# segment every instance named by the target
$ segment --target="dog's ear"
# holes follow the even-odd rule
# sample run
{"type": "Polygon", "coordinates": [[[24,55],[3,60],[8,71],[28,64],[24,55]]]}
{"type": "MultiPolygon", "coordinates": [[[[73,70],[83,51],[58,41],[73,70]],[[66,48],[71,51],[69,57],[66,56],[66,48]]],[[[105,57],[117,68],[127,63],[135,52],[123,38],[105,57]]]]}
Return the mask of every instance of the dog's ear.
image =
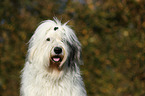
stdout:
{"type": "Polygon", "coordinates": [[[26,57],[27,61],[32,62],[36,52],[37,46],[33,44],[34,42],[33,35],[32,37],[28,43],[29,45],[27,55],[27,59],[26,57]]]}
{"type": "Polygon", "coordinates": [[[74,61],[72,62],[78,65],[82,65],[83,64],[82,57],[82,53],[81,44],[78,39],[76,35],[75,34],[75,33],[72,29],[67,26],[68,27],[65,27],[66,32],[70,32],[67,34],[66,34],[68,39],[68,43],[71,49],[70,57],[73,59],[70,61],[74,61]]]}
{"type": "Polygon", "coordinates": [[[68,43],[70,47],[71,51],[70,49],[70,61],[69,59],[70,63],[70,66],[74,65],[73,66],[76,64],[79,65],[83,65],[82,56],[82,51],[80,41],[79,43],[78,39],[74,38],[76,39],[72,39],[74,40],[73,43],[69,44],[71,43],[68,43]]]}
{"type": "Polygon", "coordinates": [[[35,47],[31,47],[28,51],[27,56],[28,54],[27,59],[30,63],[31,62],[33,61],[34,56],[36,49],[35,47]]]}

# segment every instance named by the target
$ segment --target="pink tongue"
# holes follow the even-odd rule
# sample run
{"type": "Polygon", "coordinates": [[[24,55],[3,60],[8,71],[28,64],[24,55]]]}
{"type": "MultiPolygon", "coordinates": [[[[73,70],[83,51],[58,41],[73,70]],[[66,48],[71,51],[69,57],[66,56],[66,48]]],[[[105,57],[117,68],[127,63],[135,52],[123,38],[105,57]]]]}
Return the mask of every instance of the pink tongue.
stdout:
{"type": "Polygon", "coordinates": [[[60,59],[61,58],[53,58],[54,61],[58,62],[60,59]]]}

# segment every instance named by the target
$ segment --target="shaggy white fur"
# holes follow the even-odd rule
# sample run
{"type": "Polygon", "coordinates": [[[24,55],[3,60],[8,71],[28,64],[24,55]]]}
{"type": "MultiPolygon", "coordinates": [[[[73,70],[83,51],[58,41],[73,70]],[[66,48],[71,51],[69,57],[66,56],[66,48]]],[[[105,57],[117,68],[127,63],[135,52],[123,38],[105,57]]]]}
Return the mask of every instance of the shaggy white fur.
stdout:
{"type": "Polygon", "coordinates": [[[80,72],[79,65],[82,64],[81,55],[81,45],[76,36],[74,32],[70,27],[66,25],[67,23],[63,24],[62,25],[60,21],[56,19],[54,21],[50,20],[43,21],[38,27],[35,32],[31,38],[29,42],[29,45],[28,52],[25,65],[22,71],[21,78],[21,87],[20,92],[21,96],[87,96],[83,81],[82,80],[80,72]]]}

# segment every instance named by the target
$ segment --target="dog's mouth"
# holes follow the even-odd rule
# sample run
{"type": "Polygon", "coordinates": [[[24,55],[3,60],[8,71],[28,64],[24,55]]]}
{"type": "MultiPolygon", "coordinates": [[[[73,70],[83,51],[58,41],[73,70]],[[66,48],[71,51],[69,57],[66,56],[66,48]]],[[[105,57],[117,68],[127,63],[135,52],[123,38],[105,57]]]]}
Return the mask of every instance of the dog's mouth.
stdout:
{"type": "Polygon", "coordinates": [[[55,69],[57,69],[59,72],[61,70],[61,66],[63,61],[64,56],[62,55],[53,55],[55,56],[51,56],[50,63],[50,68],[55,69]]]}
{"type": "Polygon", "coordinates": [[[54,55],[56,56],[52,56],[51,59],[54,63],[59,63],[63,60],[63,56],[61,55],[54,55]]]}

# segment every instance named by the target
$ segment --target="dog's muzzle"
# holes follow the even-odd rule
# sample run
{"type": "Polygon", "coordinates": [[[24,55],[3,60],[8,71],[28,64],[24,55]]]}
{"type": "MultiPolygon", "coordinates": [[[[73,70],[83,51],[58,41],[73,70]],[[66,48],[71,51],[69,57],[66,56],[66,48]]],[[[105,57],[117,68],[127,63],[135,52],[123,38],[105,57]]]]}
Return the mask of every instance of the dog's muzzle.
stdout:
{"type": "Polygon", "coordinates": [[[63,47],[59,46],[54,46],[51,51],[50,58],[50,66],[52,69],[56,69],[60,70],[62,66],[65,61],[65,57],[64,59],[65,55],[65,51],[63,47]]]}

